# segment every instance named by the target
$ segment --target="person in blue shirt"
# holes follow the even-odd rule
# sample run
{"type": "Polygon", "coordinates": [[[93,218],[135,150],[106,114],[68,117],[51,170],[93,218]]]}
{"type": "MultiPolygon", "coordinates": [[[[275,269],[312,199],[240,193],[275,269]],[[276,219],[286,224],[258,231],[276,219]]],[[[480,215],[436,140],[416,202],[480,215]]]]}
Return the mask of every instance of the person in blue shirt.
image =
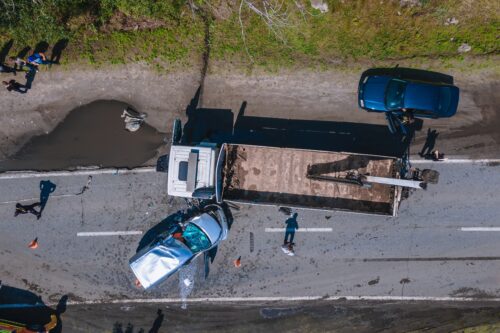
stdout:
{"type": "Polygon", "coordinates": [[[35,53],[27,58],[27,65],[35,69],[38,73],[38,66],[41,64],[47,64],[50,62],[48,61],[47,60],[45,54],[42,52],[37,52],[39,53],[35,53]]]}

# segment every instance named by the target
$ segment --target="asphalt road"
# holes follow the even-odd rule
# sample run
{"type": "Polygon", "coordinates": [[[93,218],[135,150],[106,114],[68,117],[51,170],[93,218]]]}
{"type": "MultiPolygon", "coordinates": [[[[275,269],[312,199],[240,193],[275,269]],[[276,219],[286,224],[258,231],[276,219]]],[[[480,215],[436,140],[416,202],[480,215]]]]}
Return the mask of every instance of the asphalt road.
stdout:
{"type": "MultiPolygon", "coordinates": [[[[280,249],[284,234],[268,228],[283,228],[286,216],[275,207],[242,206],[232,210],[235,219],[228,240],[221,244],[206,280],[202,261],[195,263],[195,287],[189,298],[208,297],[212,298],[229,297],[245,298],[264,297],[382,296],[387,297],[473,297],[484,299],[500,297],[500,256],[498,242],[500,235],[497,214],[498,197],[496,184],[500,182],[499,166],[484,164],[434,164],[428,165],[441,173],[439,184],[429,186],[428,190],[414,192],[401,205],[399,216],[394,218],[319,211],[297,210],[300,230],[296,234],[296,257],[285,256],[280,249]],[[463,227],[497,227],[496,231],[462,231],[463,227]],[[238,256],[242,256],[242,268],[236,269],[232,263],[238,256]],[[320,232],[299,232],[308,228],[325,228],[320,232]]],[[[166,173],[144,172],[140,173],[94,175],[89,189],[80,195],[76,195],[87,182],[87,176],[53,176],[49,179],[56,186],[39,221],[32,215],[13,216],[15,203],[22,199],[27,203],[37,201],[40,193],[39,183],[43,178],[1,179],[0,208],[1,233],[0,238],[0,268],[3,284],[31,291],[42,296],[46,303],[56,303],[62,295],[69,295],[69,302],[99,301],[127,299],[180,298],[179,283],[177,276],[148,292],[135,288],[133,274],[127,265],[144,233],[168,215],[187,207],[183,200],[166,197],[166,173]],[[77,236],[81,232],[99,232],[136,231],[138,234],[111,236],[77,236]],[[38,237],[39,249],[31,250],[27,245],[34,237],[38,237]]]]}

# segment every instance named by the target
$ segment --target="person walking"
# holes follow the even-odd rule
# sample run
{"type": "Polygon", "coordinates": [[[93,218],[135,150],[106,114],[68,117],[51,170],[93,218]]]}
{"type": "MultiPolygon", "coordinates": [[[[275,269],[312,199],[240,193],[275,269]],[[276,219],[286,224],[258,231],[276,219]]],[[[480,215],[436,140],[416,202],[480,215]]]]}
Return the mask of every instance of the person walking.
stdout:
{"type": "Polygon", "coordinates": [[[16,209],[14,215],[16,217],[20,214],[25,214],[30,213],[34,215],[39,219],[40,219],[41,215],[40,211],[35,210],[35,207],[39,207],[42,205],[38,202],[30,205],[23,205],[19,203],[16,203],[16,209]]]}
{"type": "Polygon", "coordinates": [[[294,213],[291,217],[286,220],[285,223],[286,224],[284,242],[282,248],[283,252],[291,256],[295,255],[293,247],[294,245],[293,241],[296,230],[299,229],[298,223],[297,220],[298,214],[294,213]]]}

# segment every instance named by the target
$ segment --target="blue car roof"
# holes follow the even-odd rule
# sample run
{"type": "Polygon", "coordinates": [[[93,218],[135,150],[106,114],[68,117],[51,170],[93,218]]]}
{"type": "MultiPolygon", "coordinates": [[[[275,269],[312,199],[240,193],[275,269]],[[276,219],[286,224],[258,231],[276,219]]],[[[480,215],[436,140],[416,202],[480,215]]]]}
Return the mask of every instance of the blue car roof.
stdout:
{"type": "Polygon", "coordinates": [[[421,83],[408,82],[406,88],[404,98],[404,107],[409,109],[426,110],[437,112],[439,103],[440,93],[440,87],[421,83]]]}

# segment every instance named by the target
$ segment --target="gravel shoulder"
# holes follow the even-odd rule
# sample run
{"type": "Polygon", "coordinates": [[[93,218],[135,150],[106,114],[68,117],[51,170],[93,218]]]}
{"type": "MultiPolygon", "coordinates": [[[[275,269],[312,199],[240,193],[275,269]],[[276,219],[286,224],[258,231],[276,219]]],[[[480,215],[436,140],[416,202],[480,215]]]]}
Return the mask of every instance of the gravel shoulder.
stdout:
{"type": "MultiPolygon", "coordinates": [[[[0,123],[0,160],[7,159],[18,151],[32,137],[50,132],[76,107],[98,100],[118,100],[134,106],[137,110],[148,114],[148,123],[160,132],[169,133],[173,118],[180,117],[186,120],[186,109],[201,83],[198,69],[166,74],[160,74],[140,64],[96,69],[77,69],[69,71],[55,67],[42,69],[37,75],[32,88],[26,95],[4,90],[0,91],[0,115],[4,121],[0,123]]],[[[199,107],[207,108],[230,109],[235,115],[246,101],[245,115],[279,118],[378,124],[382,125],[386,122],[381,115],[363,112],[357,107],[356,90],[360,73],[339,71],[278,73],[270,74],[250,74],[217,70],[206,75],[199,107]]],[[[500,124],[499,97],[500,78],[497,67],[453,73],[456,83],[461,89],[461,98],[457,115],[450,119],[425,121],[423,130],[416,135],[415,146],[423,145],[428,127],[435,129],[440,133],[436,147],[451,155],[478,157],[497,157],[500,152],[500,139],[497,128],[500,124]]],[[[7,74],[3,74],[1,79],[11,79],[7,74]]],[[[155,159],[151,159],[144,164],[153,164],[155,159]]],[[[23,81],[19,73],[17,79],[23,81]]]]}

